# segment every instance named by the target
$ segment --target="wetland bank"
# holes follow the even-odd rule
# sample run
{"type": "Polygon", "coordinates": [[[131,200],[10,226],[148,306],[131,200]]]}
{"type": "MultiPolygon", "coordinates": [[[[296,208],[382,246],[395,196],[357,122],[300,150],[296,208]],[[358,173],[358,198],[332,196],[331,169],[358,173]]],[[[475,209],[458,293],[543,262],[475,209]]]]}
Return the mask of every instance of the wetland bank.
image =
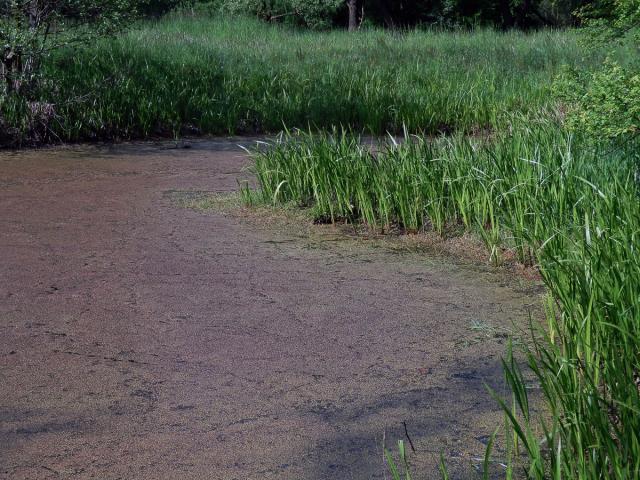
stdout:
{"type": "Polygon", "coordinates": [[[452,263],[446,259],[358,243],[325,226],[296,223],[284,230],[282,222],[240,212],[237,206],[196,211],[183,205],[194,191],[222,195],[234,192],[249,160],[235,141],[195,141],[189,150],[166,149],[166,145],[134,144],[113,148],[77,147],[10,154],[1,160],[2,203],[3,303],[2,477],[7,478],[212,478],[267,478],[384,478],[383,437],[389,447],[404,436],[405,421],[417,451],[412,463],[426,472],[435,472],[441,450],[455,475],[472,476],[485,447],[486,435],[501,418],[499,407],[485,392],[484,383],[502,389],[500,358],[514,323],[522,325],[540,302],[538,294],[490,269],[452,263]]]}
{"type": "Polygon", "coordinates": [[[0,145],[12,148],[87,141],[108,143],[0,152],[0,328],[0,465],[2,478],[410,478],[403,468],[425,478],[634,479],[640,475],[640,246],[639,50],[637,0],[439,2],[218,0],[202,2],[0,0],[0,145]],[[362,141],[363,136],[385,137],[377,146],[362,141]],[[257,134],[268,138],[214,137],[257,134]]]}

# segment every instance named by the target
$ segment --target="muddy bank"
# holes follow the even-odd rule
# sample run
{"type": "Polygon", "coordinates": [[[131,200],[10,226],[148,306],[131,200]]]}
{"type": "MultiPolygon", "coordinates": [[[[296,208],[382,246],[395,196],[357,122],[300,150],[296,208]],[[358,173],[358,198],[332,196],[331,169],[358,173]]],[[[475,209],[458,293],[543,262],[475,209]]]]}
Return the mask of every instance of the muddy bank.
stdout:
{"type": "Polygon", "coordinates": [[[255,228],[235,216],[194,211],[177,206],[174,193],[192,190],[223,193],[235,190],[247,158],[235,141],[198,141],[186,149],[169,148],[170,144],[123,145],[111,148],[80,147],[17,153],[0,152],[0,374],[0,479],[96,478],[111,479],[287,479],[384,478],[382,439],[390,445],[405,437],[405,421],[417,451],[411,458],[422,478],[438,478],[437,463],[442,450],[455,478],[475,478],[474,459],[482,456],[487,438],[502,417],[485,391],[484,382],[500,389],[504,334],[513,321],[522,324],[538,300],[490,273],[415,254],[392,255],[386,250],[304,242],[303,234],[255,228]]]}

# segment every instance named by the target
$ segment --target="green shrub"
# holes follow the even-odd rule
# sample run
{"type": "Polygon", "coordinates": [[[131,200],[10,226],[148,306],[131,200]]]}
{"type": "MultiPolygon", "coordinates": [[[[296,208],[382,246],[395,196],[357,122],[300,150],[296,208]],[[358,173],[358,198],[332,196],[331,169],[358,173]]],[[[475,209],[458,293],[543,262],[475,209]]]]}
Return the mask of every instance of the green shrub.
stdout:
{"type": "Polygon", "coordinates": [[[566,71],[556,82],[555,89],[561,99],[567,103],[567,123],[573,129],[584,132],[596,138],[623,138],[627,136],[637,134],[640,130],[640,71],[621,67],[618,63],[609,61],[601,69],[591,72],[575,72],[566,71]]]}
{"type": "Polygon", "coordinates": [[[254,15],[267,20],[280,19],[315,29],[329,28],[333,25],[335,15],[343,6],[344,0],[227,0],[222,0],[221,9],[226,12],[237,14],[254,15]]]}
{"type": "Polygon", "coordinates": [[[583,43],[589,47],[606,47],[611,48],[617,44],[626,44],[629,52],[623,63],[609,59],[598,69],[592,72],[583,70],[573,71],[567,69],[556,82],[555,88],[560,98],[566,103],[568,125],[575,130],[584,132],[596,140],[615,138],[624,139],[637,134],[640,127],[640,67],[638,60],[640,33],[640,2],[636,0],[596,0],[589,3],[578,12],[585,25],[583,43]]]}

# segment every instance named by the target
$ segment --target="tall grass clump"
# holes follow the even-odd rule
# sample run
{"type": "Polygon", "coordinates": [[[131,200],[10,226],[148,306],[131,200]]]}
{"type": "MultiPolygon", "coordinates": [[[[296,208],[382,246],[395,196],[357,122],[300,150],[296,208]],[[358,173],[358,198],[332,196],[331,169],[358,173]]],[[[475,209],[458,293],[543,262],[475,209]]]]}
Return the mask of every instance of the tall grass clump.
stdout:
{"type": "Polygon", "coordinates": [[[411,132],[477,131],[498,128],[506,112],[526,112],[548,104],[551,81],[562,65],[585,68],[599,64],[602,52],[589,52],[579,46],[574,31],[498,32],[491,30],[459,31],[416,30],[408,31],[365,30],[355,33],[339,31],[317,32],[292,29],[240,17],[195,17],[173,14],[156,21],[143,21],[130,31],[115,38],[97,41],[87,48],[68,48],[49,57],[43,66],[41,86],[29,100],[53,105],[55,114],[47,126],[52,136],[65,140],[136,138],[190,134],[237,134],[281,131],[283,126],[322,129],[343,125],[359,131],[377,134],[402,130],[403,124],[411,132]]]}
{"type": "Polygon", "coordinates": [[[498,262],[505,250],[513,250],[521,262],[537,266],[550,292],[546,326],[541,326],[525,355],[548,408],[546,414],[538,415],[531,409],[528,392],[532,384],[511,355],[505,361],[506,376],[513,393],[512,401],[500,400],[509,420],[511,435],[509,479],[521,471],[526,479],[632,479],[640,476],[640,239],[639,176],[640,156],[637,143],[596,147],[546,121],[530,123],[488,140],[459,137],[429,141],[411,137],[401,144],[392,142],[375,153],[350,135],[300,135],[288,138],[255,155],[255,168],[261,189],[251,198],[274,203],[292,202],[313,208],[317,217],[365,223],[375,229],[434,230],[442,234],[463,228],[484,238],[491,261],[498,262]],[[528,462],[521,462],[520,452],[527,453],[528,462]]]}

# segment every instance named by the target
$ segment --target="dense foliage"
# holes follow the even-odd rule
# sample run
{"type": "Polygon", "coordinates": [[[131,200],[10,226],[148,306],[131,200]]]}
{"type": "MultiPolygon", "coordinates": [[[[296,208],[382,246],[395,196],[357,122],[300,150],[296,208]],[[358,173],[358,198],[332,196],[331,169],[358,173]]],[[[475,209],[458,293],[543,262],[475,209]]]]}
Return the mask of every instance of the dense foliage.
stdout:
{"type": "Polygon", "coordinates": [[[601,48],[609,42],[615,44],[625,42],[635,51],[629,57],[624,59],[625,64],[610,58],[604,64],[601,68],[593,72],[567,69],[556,83],[556,90],[562,100],[566,103],[568,111],[568,125],[578,131],[586,132],[597,140],[601,138],[624,138],[637,135],[640,131],[640,65],[637,60],[640,52],[640,0],[605,0],[581,9],[580,14],[585,24],[586,43],[601,48]]]}
{"type": "MultiPolygon", "coordinates": [[[[354,129],[379,134],[406,128],[413,132],[488,131],[499,128],[507,112],[533,110],[550,105],[550,83],[562,65],[597,66],[601,57],[598,52],[587,52],[577,45],[574,32],[499,33],[489,30],[456,33],[420,31],[392,34],[383,30],[368,29],[353,36],[345,31],[320,32],[299,31],[267,25],[256,20],[173,16],[143,25],[127,34],[104,40],[80,51],[72,49],[57,52],[45,63],[44,74],[53,81],[45,83],[34,101],[53,105],[53,115],[39,131],[50,140],[137,138],[161,135],[277,132],[286,126],[330,128],[334,125],[351,125],[354,129]]],[[[33,118],[28,105],[19,99],[0,99],[7,137],[26,144],[33,136],[33,118]]]]}
{"type": "Polygon", "coordinates": [[[11,144],[25,137],[37,142],[45,141],[55,134],[49,127],[56,115],[56,106],[53,102],[61,103],[71,101],[69,97],[62,98],[44,94],[44,89],[52,84],[53,79],[42,75],[42,66],[54,52],[63,49],[70,54],[76,49],[97,39],[118,32],[136,16],[138,2],[131,0],[0,0],[0,145],[11,144]]]}
{"type": "Polygon", "coordinates": [[[582,8],[577,11],[578,16],[582,19],[592,39],[609,40],[622,38],[630,35],[639,38],[640,18],[640,0],[597,0],[585,4],[582,8]]]}
{"type": "MultiPolygon", "coordinates": [[[[416,1],[401,0],[356,0],[356,6],[358,24],[392,27],[404,27],[420,25],[464,26],[478,25],[505,28],[530,28],[530,27],[571,25],[578,20],[573,11],[589,2],[585,0],[429,0],[416,1]]],[[[329,26],[345,26],[347,22],[346,0],[208,0],[202,1],[192,0],[191,4],[199,4],[208,8],[211,12],[222,11],[255,15],[266,20],[275,20],[297,24],[315,28],[325,28],[329,26]]]]}
{"type": "Polygon", "coordinates": [[[273,0],[267,1],[245,0],[226,0],[221,3],[221,11],[239,14],[252,14],[267,20],[278,20],[302,25],[313,28],[327,28],[333,26],[337,15],[344,3],[344,0],[273,0]]]}
{"type": "Polygon", "coordinates": [[[132,17],[136,5],[131,0],[0,0],[0,76],[3,81],[1,93],[24,93],[23,90],[33,87],[34,77],[38,75],[42,60],[51,52],[66,46],[74,46],[117,31],[132,17]]]}
{"type": "Polygon", "coordinates": [[[400,227],[408,231],[433,230],[445,236],[468,230],[484,240],[490,260],[497,263],[510,251],[523,263],[537,266],[552,296],[546,305],[547,321],[546,329],[534,324],[536,342],[524,353],[530,370],[525,373],[511,355],[505,361],[506,378],[513,393],[513,402],[500,399],[507,415],[508,430],[502,441],[506,478],[555,479],[635,479],[640,469],[640,235],[639,183],[636,179],[640,157],[637,142],[614,148],[609,144],[593,145],[563,131],[555,121],[543,118],[537,121],[524,117],[489,141],[459,136],[434,142],[417,139],[384,148],[375,157],[353,137],[305,135],[288,138],[255,156],[255,169],[261,189],[257,192],[244,190],[247,201],[309,206],[319,219],[359,222],[382,231],[400,227]],[[547,411],[541,415],[539,403],[529,399],[531,389],[541,392],[547,411]],[[528,454],[525,462],[519,452],[528,454]]]}
{"type": "Polygon", "coordinates": [[[603,138],[623,138],[640,133],[640,71],[633,67],[623,67],[614,61],[605,62],[604,67],[593,72],[567,71],[556,80],[555,89],[560,98],[566,103],[567,114],[567,126],[577,131],[583,132],[597,140],[603,138]]]}

